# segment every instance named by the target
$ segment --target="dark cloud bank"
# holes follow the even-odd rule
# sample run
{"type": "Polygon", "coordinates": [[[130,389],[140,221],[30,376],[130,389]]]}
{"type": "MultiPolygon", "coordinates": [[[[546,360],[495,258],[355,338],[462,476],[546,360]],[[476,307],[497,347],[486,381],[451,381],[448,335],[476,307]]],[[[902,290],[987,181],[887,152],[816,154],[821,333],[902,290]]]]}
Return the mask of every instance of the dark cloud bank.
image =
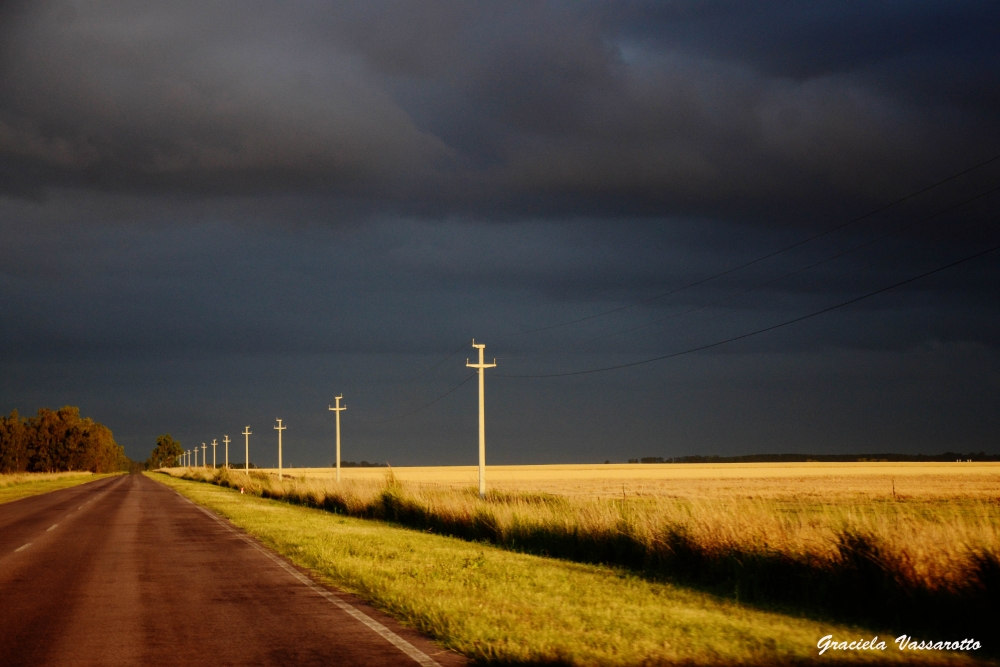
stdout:
{"type": "Polygon", "coordinates": [[[365,424],[415,409],[462,381],[471,348],[421,374],[475,336],[501,364],[488,384],[490,458],[494,462],[586,461],[702,453],[996,450],[998,393],[997,252],[872,298],[772,332],[676,359],[593,375],[533,380],[498,377],[600,368],[687,350],[802,316],[957,261],[997,244],[1000,160],[774,257],[674,294],[566,327],[512,335],[620,308],[713,276],[873,211],[1000,154],[1000,12],[995,3],[816,5],[812,3],[414,3],[18,2],[0,7],[0,337],[0,409],[71,403],[110,426],[131,457],[144,458],[163,431],[189,444],[237,434],[249,422],[261,464],[272,463],[273,418],[286,419],[291,464],[328,463],[332,395],[346,394],[345,457],[400,463],[471,463],[475,455],[475,395],[472,383],[413,417],[365,424]]]}

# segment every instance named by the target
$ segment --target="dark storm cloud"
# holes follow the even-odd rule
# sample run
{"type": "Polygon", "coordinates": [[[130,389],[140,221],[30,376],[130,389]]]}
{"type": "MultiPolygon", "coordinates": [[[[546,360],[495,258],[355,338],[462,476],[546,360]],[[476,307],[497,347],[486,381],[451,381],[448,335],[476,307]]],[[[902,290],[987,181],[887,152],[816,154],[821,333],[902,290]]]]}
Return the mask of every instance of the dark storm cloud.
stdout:
{"type": "Polygon", "coordinates": [[[895,5],[814,8],[776,3],[563,4],[413,3],[87,3],[55,1],[20,4],[6,12],[0,71],[0,163],[6,191],[38,197],[57,185],[135,192],[223,193],[296,192],[333,196],[340,219],[373,208],[419,213],[533,213],[765,215],[801,214],[835,198],[841,207],[880,201],[982,158],[997,144],[997,61],[988,45],[998,22],[991,4],[955,3],[932,9],[895,5]]]}
{"type": "Polygon", "coordinates": [[[251,423],[263,432],[279,410],[291,423],[289,451],[313,464],[328,462],[328,395],[348,394],[350,458],[418,463],[468,463],[475,432],[474,393],[459,391],[410,419],[381,425],[359,425],[418,407],[448,390],[465,375],[465,349],[431,373],[418,375],[475,335],[501,363],[489,387],[493,461],[547,462],[695,453],[981,449],[1000,432],[994,410],[999,374],[996,254],[788,328],[677,359],[598,375],[536,382],[496,376],[599,368],[676,352],[787,321],[938,267],[997,243],[996,193],[969,202],[1000,184],[1000,161],[777,256],[706,281],[1000,153],[1000,22],[995,3],[618,2],[614,3],[172,2],[25,1],[0,4],[0,401],[5,411],[71,403],[111,424],[132,457],[144,458],[157,434],[169,431],[186,442],[251,423]],[[509,334],[590,318],[525,336],[509,334]]]}

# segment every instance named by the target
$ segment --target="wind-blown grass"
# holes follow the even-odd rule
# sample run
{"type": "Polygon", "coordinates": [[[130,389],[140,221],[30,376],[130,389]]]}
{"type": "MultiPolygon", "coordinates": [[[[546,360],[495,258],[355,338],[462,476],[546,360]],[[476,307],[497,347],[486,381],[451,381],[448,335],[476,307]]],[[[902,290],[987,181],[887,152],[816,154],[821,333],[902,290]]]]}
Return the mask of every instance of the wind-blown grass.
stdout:
{"type": "MultiPolygon", "coordinates": [[[[773,665],[879,661],[933,664],[971,664],[966,656],[937,652],[900,653],[887,635],[887,651],[830,652],[819,658],[816,644],[828,633],[848,641],[874,635],[873,631],[753,608],[670,583],[646,579],[624,570],[517,553],[487,545],[294,505],[204,484],[154,474],[157,479],[225,517],[324,581],[355,593],[408,624],[481,663],[557,665],[773,665]]],[[[292,489],[293,481],[274,485],[267,478],[222,474],[217,481],[273,495],[292,489]]],[[[341,497],[357,510],[382,496],[378,488],[357,488],[341,497]]],[[[534,507],[563,502],[539,495],[524,501],[534,507]]]]}
{"type": "Polygon", "coordinates": [[[775,495],[704,497],[575,498],[549,493],[499,491],[481,500],[473,490],[446,489],[401,483],[389,472],[385,480],[353,480],[337,484],[330,479],[280,479],[268,474],[193,469],[184,472],[184,477],[245,490],[250,493],[351,516],[386,521],[467,540],[486,542],[512,550],[582,562],[622,566],[650,578],[663,578],[696,586],[736,600],[772,607],[802,609],[834,618],[900,628],[986,634],[1000,599],[1000,507],[987,496],[850,498],[827,503],[815,498],[801,500],[775,495]]]}

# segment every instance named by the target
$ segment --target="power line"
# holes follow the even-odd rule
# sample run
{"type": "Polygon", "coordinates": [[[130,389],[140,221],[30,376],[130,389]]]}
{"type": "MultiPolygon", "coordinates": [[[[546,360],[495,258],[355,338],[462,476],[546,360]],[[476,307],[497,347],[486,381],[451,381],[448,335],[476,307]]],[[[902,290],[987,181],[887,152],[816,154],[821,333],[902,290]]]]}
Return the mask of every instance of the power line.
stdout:
{"type": "Polygon", "coordinates": [[[472,373],[456,385],[443,394],[426,404],[409,412],[386,419],[378,420],[365,420],[355,421],[355,423],[371,424],[391,422],[414,414],[436,403],[452,393],[476,376],[476,373],[472,373]]]}
{"type": "MultiPolygon", "coordinates": [[[[635,326],[581,341],[570,348],[562,348],[553,353],[557,354],[565,354],[582,345],[637,331],[654,325],[693,313],[755,291],[822,265],[900,233],[980,199],[1000,191],[1000,185],[987,191],[921,219],[902,226],[803,267],[709,302],[635,326]]],[[[998,217],[969,225],[961,229],[952,231],[935,239],[934,243],[981,224],[997,221],[998,217]]],[[[552,351],[515,355],[505,355],[503,359],[515,359],[543,355],[552,355],[552,351]]]]}
{"type": "Polygon", "coordinates": [[[573,320],[528,330],[501,335],[500,338],[505,338],[541,332],[576,324],[652,302],[735,272],[776,256],[880,213],[981,168],[1000,159],[1000,154],[924,188],[857,217],[745,263],[705,278],[643,300],[573,320]]]}
{"type": "Polygon", "coordinates": [[[620,365],[577,371],[549,374],[527,375],[513,375],[495,374],[494,377],[517,378],[537,378],[560,377],[589,374],[637,366],[705,350],[785,327],[863,300],[926,277],[954,267],[963,263],[1000,249],[1000,244],[951,263],[910,278],[837,304],[784,322],[720,341],[674,353],[620,365]]]}
{"type": "Polygon", "coordinates": [[[409,380],[411,382],[419,379],[439,367],[464,349],[468,346],[468,342],[463,341],[462,345],[457,349],[446,357],[429,368],[409,380]]]}

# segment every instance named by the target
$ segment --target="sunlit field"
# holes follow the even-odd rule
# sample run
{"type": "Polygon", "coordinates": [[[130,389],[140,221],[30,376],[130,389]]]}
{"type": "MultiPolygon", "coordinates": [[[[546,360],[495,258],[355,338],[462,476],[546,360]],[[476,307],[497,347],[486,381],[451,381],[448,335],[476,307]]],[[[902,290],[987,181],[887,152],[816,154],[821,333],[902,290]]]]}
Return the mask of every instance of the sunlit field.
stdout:
{"type": "Polygon", "coordinates": [[[912,464],[861,462],[849,464],[650,464],[554,466],[501,466],[487,468],[488,494],[484,502],[475,491],[476,468],[344,468],[339,486],[328,469],[290,469],[280,481],[274,471],[234,472],[175,468],[173,474],[246,489],[250,493],[359,517],[378,519],[521,551],[585,562],[609,564],[688,582],[737,599],[817,608],[846,617],[862,616],[885,621],[904,619],[909,623],[974,622],[975,611],[995,604],[1000,570],[1000,465],[991,463],[912,464]]]}
{"type": "MultiPolygon", "coordinates": [[[[555,465],[487,466],[486,473],[488,489],[534,493],[541,492],[576,497],[607,498],[635,497],[663,497],[718,500],[726,498],[782,498],[832,500],[889,498],[907,495],[924,499],[940,499],[960,496],[1000,499],[1000,463],[908,463],[859,462],[843,463],[651,464],[555,465]]],[[[399,481],[421,487],[463,489],[478,486],[478,468],[474,466],[442,466],[438,467],[392,467],[392,473],[399,481]]],[[[342,480],[384,480],[388,469],[382,468],[341,468],[342,480]]],[[[294,478],[331,479],[336,475],[334,468],[285,468],[282,473],[294,478]]],[[[263,471],[277,475],[277,468],[263,471]]]]}
{"type": "Polygon", "coordinates": [[[58,472],[56,473],[26,473],[0,474],[0,503],[9,502],[31,496],[74,486],[108,476],[107,474],[97,474],[89,472],[58,472]]]}

